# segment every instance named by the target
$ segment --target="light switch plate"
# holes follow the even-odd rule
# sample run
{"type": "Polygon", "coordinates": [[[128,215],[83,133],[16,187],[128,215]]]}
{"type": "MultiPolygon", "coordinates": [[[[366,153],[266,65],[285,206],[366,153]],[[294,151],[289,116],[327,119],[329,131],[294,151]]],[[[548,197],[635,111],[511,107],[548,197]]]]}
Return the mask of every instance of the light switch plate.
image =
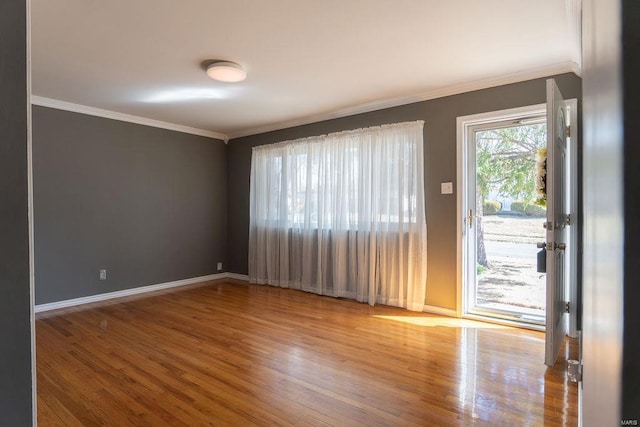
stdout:
{"type": "Polygon", "coordinates": [[[453,194],[453,183],[451,182],[445,182],[441,183],[441,194],[453,194]]]}

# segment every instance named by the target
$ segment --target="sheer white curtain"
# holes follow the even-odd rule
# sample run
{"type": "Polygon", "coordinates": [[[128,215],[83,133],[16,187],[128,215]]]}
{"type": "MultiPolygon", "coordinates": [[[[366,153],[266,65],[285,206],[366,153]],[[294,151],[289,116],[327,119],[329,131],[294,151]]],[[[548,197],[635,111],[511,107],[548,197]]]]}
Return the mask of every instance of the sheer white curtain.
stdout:
{"type": "Polygon", "coordinates": [[[374,127],[284,142],[253,148],[251,170],[249,255],[249,277],[251,282],[299,289],[320,294],[357,299],[372,305],[377,302],[422,311],[424,306],[426,279],[426,248],[427,234],[425,212],[423,160],[423,121],[374,127]]]}

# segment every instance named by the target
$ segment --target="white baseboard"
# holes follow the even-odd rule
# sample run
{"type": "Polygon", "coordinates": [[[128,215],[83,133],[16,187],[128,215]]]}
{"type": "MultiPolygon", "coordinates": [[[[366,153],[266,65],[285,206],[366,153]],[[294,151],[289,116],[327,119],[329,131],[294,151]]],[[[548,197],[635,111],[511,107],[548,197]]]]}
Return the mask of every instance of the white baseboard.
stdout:
{"type": "Polygon", "coordinates": [[[451,317],[458,317],[457,314],[456,310],[436,306],[426,305],[425,304],[423,311],[429,313],[434,314],[451,317]]]}
{"type": "Polygon", "coordinates": [[[79,305],[97,302],[118,298],[151,292],[184,286],[207,281],[229,278],[228,273],[219,273],[210,275],[192,278],[152,285],[137,287],[118,291],[59,301],[50,303],[35,305],[35,313],[39,313],[62,308],[66,308],[79,305]]]}
{"type": "MultiPolygon", "coordinates": [[[[35,305],[35,313],[39,313],[64,308],[103,301],[118,298],[147,293],[179,287],[213,280],[228,279],[232,279],[244,281],[249,281],[248,275],[227,272],[192,278],[152,285],[137,287],[123,290],[77,298],[49,303],[35,305]]],[[[429,313],[452,317],[457,317],[456,310],[434,306],[425,305],[423,311],[429,313]]]]}
{"type": "Polygon", "coordinates": [[[232,273],[228,272],[229,273],[224,273],[226,274],[226,278],[239,280],[244,281],[249,281],[249,279],[248,275],[240,274],[236,273],[232,273]]]}

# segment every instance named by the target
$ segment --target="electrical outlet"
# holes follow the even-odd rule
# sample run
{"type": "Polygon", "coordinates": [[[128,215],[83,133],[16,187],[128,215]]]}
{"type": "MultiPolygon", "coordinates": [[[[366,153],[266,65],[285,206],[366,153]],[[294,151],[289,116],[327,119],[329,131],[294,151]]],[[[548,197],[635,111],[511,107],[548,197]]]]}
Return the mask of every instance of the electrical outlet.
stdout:
{"type": "Polygon", "coordinates": [[[223,266],[222,262],[218,262],[217,265],[217,269],[219,272],[223,270],[223,266]]]}
{"type": "Polygon", "coordinates": [[[107,270],[105,269],[101,269],[99,272],[99,279],[102,280],[106,280],[107,278],[107,270]]]}

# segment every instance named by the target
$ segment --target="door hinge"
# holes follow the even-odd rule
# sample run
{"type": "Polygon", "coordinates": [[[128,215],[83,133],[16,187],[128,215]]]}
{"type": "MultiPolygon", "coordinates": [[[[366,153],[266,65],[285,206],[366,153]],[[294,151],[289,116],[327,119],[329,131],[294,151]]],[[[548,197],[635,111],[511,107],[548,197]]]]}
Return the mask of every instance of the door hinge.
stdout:
{"type": "Polygon", "coordinates": [[[570,304],[569,302],[565,302],[565,311],[566,313],[570,313],[570,304]]]}
{"type": "Polygon", "coordinates": [[[571,225],[571,216],[572,215],[568,214],[566,216],[566,225],[571,225]]]}
{"type": "Polygon", "coordinates": [[[571,135],[571,126],[569,125],[570,126],[566,126],[566,137],[570,137],[571,135]]]}

